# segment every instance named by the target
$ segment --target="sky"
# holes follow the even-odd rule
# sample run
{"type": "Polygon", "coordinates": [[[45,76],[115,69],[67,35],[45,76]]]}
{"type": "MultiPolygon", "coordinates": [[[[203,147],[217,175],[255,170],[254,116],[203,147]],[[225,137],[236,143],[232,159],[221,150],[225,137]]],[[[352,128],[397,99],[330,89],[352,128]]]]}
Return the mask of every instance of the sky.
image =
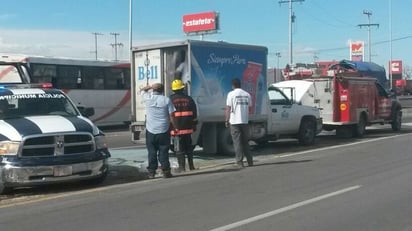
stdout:
{"type": "MultiPolygon", "coordinates": [[[[268,47],[268,67],[284,67],[289,61],[289,0],[132,0],[132,18],[129,17],[130,0],[19,0],[17,5],[16,1],[0,0],[0,53],[15,53],[36,55],[95,59],[97,53],[98,59],[114,60],[116,55],[113,44],[117,43],[117,59],[129,59],[130,38],[129,33],[129,22],[132,22],[132,47],[160,42],[188,39],[201,39],[200,36],[186,36],[182,28],[182,15],[213,11],[220,12],[220,31],[216,34],[203,36],[204,40],[246,44],[260,45],[268,47]],[[281,53],[278,58],[275,53],[281,53]]],[[[410,0],[293,0],[293,10],[295,17],[292,36],[293,63],[349,59],[349,41],[365,41],[365,61],[369,60],[368,35],[368,27],[359,27],[359,24],[379,24],[370,27],[371,53],[370,57],[372,61],[387,68],[389,60],[402,60],[405,66],[412,66],[412,24],[409,16],[410,10],[410,0]],[[365,11],[372,13],[369,18],[365,11]]]]}

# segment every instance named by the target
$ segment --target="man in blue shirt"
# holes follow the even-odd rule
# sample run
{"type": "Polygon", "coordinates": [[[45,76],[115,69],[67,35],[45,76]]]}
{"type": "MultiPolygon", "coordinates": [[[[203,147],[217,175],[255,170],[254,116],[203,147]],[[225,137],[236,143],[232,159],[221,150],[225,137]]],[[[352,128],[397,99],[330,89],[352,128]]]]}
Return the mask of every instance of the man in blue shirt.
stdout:
{"type": "Polygon", "coordinates": [[[172,115],[175,110],[174,106],[169,98],[163,95],[164,87],[162,83],[155,83],[155,84],[144,87],[141,90],[146,109],[146,145],[148,152],[148,165],[147,169],[149,174],[148,178],[154,178],[158,167],[158,161],[160,163],[164,178],[168,178],[172,177],[169,159],[170,135],[170,123],[174,124],[172,115]],[[152,92],[148,92],[151,88],[152,92]]]}

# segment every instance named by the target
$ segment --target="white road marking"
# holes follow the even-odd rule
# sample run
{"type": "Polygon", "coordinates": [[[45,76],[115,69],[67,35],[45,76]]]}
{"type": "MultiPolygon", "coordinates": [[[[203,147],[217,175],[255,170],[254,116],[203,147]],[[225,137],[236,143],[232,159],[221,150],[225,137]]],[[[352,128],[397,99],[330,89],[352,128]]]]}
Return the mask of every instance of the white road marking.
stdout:
{"type": "Polygon", "coordinates": [[[229,230],[260,220],[279,214],[310,204],[335,196],[354,190],[358,189],[362,186],[361,185],[358,185],[350,187],[341,190],[326,194],[307,200],[290,205],[282,208],[278,209],[265,213],[249,218],[240,221],[227,225],[210,230],[211,231],[224,231],[229,230]]]}
{"type": "Polygon", "coordinates": [[[412,122],[410,122],[406,123],[402,122],[402,126],[405,126],[403,125],[408,126],[412,126],[412,122]]]}
{"type": "Polygon", "coordinates": [[[385,137],[376,138],[369,140],[360,141],[352,143],[345,144],[339,145],[335,145],[327,147],[314,149],[299,152],[291,153],[293,154],[278,155],[273,158],[281,158],[295,156],[301,155],[309,153],[327,150],[345,147],[354,146],[360,144],[375,142],[377,141],[389,139],[406,136],[410,136],[411,134],[407,133],[409,134],[404,134],[391,136],[385,137]]]}

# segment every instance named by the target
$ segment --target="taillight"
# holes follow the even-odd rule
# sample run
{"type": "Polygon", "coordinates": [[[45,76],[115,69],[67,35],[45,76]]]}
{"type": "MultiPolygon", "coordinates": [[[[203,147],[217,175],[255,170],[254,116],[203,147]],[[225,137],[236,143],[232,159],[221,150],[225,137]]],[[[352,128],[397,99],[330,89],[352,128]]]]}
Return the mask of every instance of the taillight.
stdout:
{"type": "Polygon", "coordinates": [[[341,102],[345,102],[348,101],[348,91],[346,90],[342,90],[340,96],[340,100],[341,102]]]}

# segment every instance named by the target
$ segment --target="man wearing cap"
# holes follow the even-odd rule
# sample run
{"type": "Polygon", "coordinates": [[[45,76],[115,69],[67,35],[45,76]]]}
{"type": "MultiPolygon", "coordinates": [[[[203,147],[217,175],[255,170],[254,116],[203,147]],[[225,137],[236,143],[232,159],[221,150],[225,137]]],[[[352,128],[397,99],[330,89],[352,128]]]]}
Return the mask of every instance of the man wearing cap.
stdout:
{"type": "Polygon", "coordinates": [[[179,166],[179,171],[185,171],[185,156],[187,156],[188,163],[190,171],[195,169],[193,161],[193,149],[194,147],[192,143],[191,134],[196,130],[197,120],[197,108],[195,103],[193,99],[189,96],[184,93],[185,84],[179,79],[175,79],[172,83],[171,89],[175,93],[171,95],[170,98],[176,109],[176,110],[173,114],[173,119],[175,123],[171,133],[173,140],[174,148],[178,162],[179,166]]]}
{"type": "Polygon", "coordinates": [[[146,109],[146,145],[148,152],[148,165],[147,169],[149,174],[148,178],[154,178],[158,167],[158,163],[160,163],[164,178],[168,178],[172,177],[169,159],[170,135],[169,131],[171,122],[173,125],[174,123],[172,116],[175,109],[170,99],[163,95],[164,87],[162,83],[155,83],[155,84],[146,86],[140,89],[142,94],[146,109]],[[148,91],[152,89],[152,93],[148,91]]]}

